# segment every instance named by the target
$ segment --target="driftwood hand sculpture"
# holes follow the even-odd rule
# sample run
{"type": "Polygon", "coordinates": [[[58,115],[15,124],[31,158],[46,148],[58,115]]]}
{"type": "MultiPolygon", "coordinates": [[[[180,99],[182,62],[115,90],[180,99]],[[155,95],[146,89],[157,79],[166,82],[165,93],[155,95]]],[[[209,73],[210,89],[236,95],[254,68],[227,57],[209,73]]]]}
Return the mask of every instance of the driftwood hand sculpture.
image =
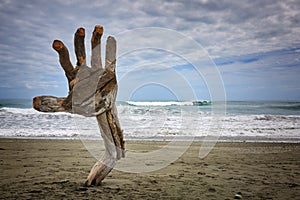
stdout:
{"type": "Polygon", "coordinates": [[[117,84],[115,68],[116,64],[116,40],[110,36],[107,38],[106,47],[105,68],[102,68],[101,55],[101,39],[103,32],[103,26],[95,26],[91,41],[92,52],[91,59],[91,68],[87,67],[84,41],[85,35],[85,28],[78,28],[74,37],[74,45],[77,62],[75,69],[70,61],[68,49],[60,40],[54,40],[52,47],[58,52],[60,64],[64,70],[68,81],[69,89],[69,93],[67,97],[63,98],[48,96],[38,96],[33,98],[33,107],[37,110],[43,112],[68,112],[80,114],[86,116],[96,116],[106,150],[104,155],[92,168],[86,182],[86,186],[99,185],[106,176],[113,168],[118,160],[122,157],[125,157],[123,134],[118,118],[115,102],[117,93],[117,84]]]}

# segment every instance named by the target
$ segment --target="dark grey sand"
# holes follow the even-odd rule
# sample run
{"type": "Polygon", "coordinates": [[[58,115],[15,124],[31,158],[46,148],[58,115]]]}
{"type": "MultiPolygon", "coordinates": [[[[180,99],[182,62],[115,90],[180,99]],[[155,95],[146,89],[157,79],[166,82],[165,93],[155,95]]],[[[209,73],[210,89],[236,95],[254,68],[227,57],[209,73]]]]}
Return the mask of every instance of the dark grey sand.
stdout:
{"type": "MultiPolygon", "coordinates": [[[[198,154],[200,143],[194,143],[182,157],[167,167],[156,172],[136,174],[113,170],[99,187],[84,187],[83,185],[90,169],[96,161],[85,148],[80,140],[42,140],[20,139],[0,139],[0,150],[1,156],[0,163],[1,179],[0,199],[234,199],[237,193],[244,199],[299,199],[300,195],[300,144],[274,143],[218,143],[205,159],[198,159],[198,154]]],[[[158,148],[161,142],[136,142],[126,142],[126,148],[133,150],[143,149],[143,151],[158,148]]]]}

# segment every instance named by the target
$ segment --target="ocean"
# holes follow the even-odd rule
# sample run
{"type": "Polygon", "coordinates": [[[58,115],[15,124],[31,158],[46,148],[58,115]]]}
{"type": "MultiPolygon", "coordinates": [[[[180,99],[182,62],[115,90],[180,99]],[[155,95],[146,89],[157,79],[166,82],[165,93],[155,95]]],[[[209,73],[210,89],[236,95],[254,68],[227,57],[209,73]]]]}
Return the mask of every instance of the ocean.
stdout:
{"type": "MultiPolygon", "coordinates": [[[[228,101],[225,106],[219,102],[199,101],[187,101],[183,102],[179,101],[118,101],[117,106],[121,126],[124,131],[125,140],[171,140],[175,138],[182,139],[186,138],[200,141],[206,139],[211,135],[213,140],[224,141],[283,142],[300,142],[300,102],[282,101],[228,101]]],[[[67,113],[44,113],[36,111],[32,108],[32,103],[30,99],[2,99],[0,102],[0,137],[5,138],[24,138],[57,139],[99,139],[101,138],[95,117],[84,117],[79,115],[67,113]]]]}

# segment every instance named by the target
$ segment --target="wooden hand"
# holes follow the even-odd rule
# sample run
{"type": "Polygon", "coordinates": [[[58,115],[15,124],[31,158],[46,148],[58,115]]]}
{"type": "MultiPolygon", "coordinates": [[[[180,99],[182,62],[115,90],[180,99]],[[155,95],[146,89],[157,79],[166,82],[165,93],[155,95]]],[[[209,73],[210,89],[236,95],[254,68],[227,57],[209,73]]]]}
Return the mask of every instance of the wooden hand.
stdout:
{"type": "Polygon", "coordinates": [[[86,58],[84,41],[85,35],[85,28],[78,28],[74,37],[74,47],[77,60],[76,66],[74,69],[69,57],[69,52],[64,43],[58,40],[54,40],[52,47],[58,52],[60,64],[64,71],[68,81],[69,93],[67,97],[41,96],[34,97],[33,102],[33,107],[37,110],[43,112],[68,112],[75,113],[86,116],[96,116],[106,149],[105,155],[95,164],[90,173],[86,182],[86,186],[95,185],[99,185],[104,178],[111,170],[119,159],[125,156],[125,152],[123,134],[118,118],[115,102],[117,93],[117,82],[115,69],[116,65],[116,41],[113,37],[109,36],[106,42],[106,47],[105,68],[102,68],[101,55],[101,39],[103,32],[103,26],[95,26],[91,40],[92,51],[91,64],[91,68],[86,66],[86,58]]]}

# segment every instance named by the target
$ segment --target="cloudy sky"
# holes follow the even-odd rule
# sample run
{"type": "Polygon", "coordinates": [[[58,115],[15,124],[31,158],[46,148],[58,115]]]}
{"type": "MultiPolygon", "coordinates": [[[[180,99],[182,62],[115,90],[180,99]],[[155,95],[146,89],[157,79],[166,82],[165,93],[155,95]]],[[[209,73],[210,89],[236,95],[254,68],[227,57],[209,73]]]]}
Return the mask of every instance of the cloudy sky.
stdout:
{"type": "Polygon", "coordinates": [[[181,100],[194,99],[209,99],[224,88],[227,100],[300,100],[300,2],[296,0],[275,1],[277,0],[221,1],[194,0],[178,1],[141,0],[137,1],[122,0],[118,1],[38,0],[32,1],[0,0],[0,24],[0,98],[31,98],[37,95],[44,95],[66,96],[68,91],[66,79],[62,70],[59,65],[57,53],[51,48],[53,39],[60,39],[68,46],[71,56],[71,60],[75,65],[75,59],[73,47],[73,35],[78,27],[86,27],[86,48],[89,56],[90,47],[89,43],[91,33],[95,25],[99,24],[104,26],[105,31],[102,44],[108,35],[112,35],[116,37],[118,44],[118,56],[117,67],[119,83],[119,100],[137,99],[144,100],[177,98],[181,100]]]}

